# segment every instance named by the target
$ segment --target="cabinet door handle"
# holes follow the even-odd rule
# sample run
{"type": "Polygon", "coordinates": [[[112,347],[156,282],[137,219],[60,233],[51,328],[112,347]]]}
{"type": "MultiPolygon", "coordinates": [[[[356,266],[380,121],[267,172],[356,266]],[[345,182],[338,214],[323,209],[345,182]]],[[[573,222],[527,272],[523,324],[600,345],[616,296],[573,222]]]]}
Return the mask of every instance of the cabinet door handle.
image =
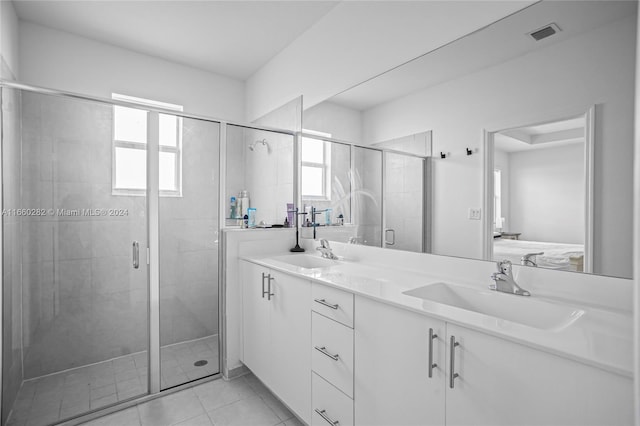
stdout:
{"type": "Polygon", "coordinates": [[[433,332],[433,328],[429,328],[429,343],[428,364],[429,362],[428,371],[428,377],[432,379],[433,373],[433,368],[437,367],[437,364],[433,362],[433,341],[439,336],[433,332]]]}
{"type": "Polygon", "coordinates": [[[326,413],[326,410],[322,410],[317,409],[313,410],[319,415],[327,422],[332,425],[336,426],[339,425],[339,421],[335,421],[330,418],[326,413]]]}
{"type": "Polygon", "coordinates": [[[336,354],[335,355],[330,353],[326,350],[326,347],[321,347],[315,346],[315,349],[328,357],[334,360],[334,361],[338,361],[339,360],[339,356],[340,355],[336,354]]]}
{"type": "Polygon", "coordinates": [[[450,362],[449,381],[449,385],[452,390],[454,387],[454,382],[455,378],[459,377],[459,374],[454,372],[455,370],[455,348],[460,345],[455,340],[455,336],[451,336],[450,341],[450,362]]]}
{"type": "Polygon", "coordinates": [[[336,310],[340,307],[339,306],[338,304],[331,304],[325,301],[327,300],[323,299],[314,299],[315,302],[328,307],[332,309],[336,310]]]}
{"type": "Polygon", "coordinates": [[[271,283],[274,279],[269,273],[267,277],[268,283],[268,288],[267,292],[268,300],[270,301],[272,296],[274,296],[274,293],[272,293],[271,283]]]}
{"type": "Polygon", "coordinates": [[[262,275],[262,297],[263,299],[268,292],[266,291],[265,290],[265,278],[267,278],[267,274],[263,272],[262,275]]]}

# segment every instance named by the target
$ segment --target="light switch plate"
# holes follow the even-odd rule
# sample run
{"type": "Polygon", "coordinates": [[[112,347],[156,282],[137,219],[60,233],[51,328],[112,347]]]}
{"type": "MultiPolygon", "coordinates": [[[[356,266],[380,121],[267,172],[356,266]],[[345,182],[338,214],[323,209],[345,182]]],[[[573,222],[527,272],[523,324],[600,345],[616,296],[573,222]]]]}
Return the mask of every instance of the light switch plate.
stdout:
{"type": "Polygon", "coordinates": [[[471,220],[480,220],[481,218],[481,209],[479,208],[469,208],[468,213],[468,218],[471,220]]]}

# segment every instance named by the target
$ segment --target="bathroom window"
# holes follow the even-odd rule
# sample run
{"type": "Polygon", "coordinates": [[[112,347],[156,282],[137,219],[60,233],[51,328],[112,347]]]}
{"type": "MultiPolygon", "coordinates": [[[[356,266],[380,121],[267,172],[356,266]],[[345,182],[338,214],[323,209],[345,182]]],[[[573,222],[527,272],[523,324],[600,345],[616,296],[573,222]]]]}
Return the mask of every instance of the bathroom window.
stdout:
{"type": "MultiPolygon", "coordinates": [[[[148,115],[147,111],[123,106],[114,106],[113,123],[113,164],[112,191],[114,195],[144,195],[146,190],[146,175],[147,121],[148,115]]],[[[161,196],[181,196],[182,130],[182,118],[167,114],[159,114],[159,187],[161,196]]],[[[182,106],[113,93],[111,98],[142,105],[178,111],[183,111],[182,106]]]]}
{"type": "MultiPolygon", "coordinates": [[[[309,199],[329,200],[331,191],[331,144],[320,139],[305,137],[302,138],[301,159],[301,172],[302,198],[309,199]]],[[[303,133],[329,138],[332,134],[303,129],[303,133]]]]}

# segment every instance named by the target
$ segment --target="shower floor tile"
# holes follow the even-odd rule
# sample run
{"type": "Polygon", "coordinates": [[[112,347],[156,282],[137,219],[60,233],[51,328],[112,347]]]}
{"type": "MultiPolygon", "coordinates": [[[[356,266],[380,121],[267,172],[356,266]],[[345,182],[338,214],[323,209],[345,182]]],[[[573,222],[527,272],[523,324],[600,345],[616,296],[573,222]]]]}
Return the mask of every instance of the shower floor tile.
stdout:
{"type": "MultiPolygon", "coordinates": [[[[148,361],[146,352],[141,352],[90,365],[77,368],[23,382],[6,426],[43,426],[121,401],[145,394],[147,390],[148,373],[147,369],[148,361]]],[[[161,388],[165,389],[217,373],[219,368],[218,355],[218,336],[210,336],[205,338],[165,346],[161,348],[161,388]],[[207,361],[202,367],[193,365],[199,361],[207,361]]]]}

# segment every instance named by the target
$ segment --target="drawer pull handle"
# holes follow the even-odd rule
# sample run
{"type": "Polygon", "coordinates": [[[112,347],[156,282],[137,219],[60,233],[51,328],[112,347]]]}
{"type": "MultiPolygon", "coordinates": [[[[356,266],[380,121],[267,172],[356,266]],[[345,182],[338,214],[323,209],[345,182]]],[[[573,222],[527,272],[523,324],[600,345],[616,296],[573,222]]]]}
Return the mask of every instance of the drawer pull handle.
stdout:
{"type": "Polygon", "coordinates": [[[314,299],[314,301],[320,304],[328,307],[332,309],[336,310],[340,307],[339,306],[338,304],[331,304],[325,301],[327,300],[324,299],[314,299]]]}
{"type": "Polygon", "coordinates": [[[450,341],[450,362],[449,381],[449,385],[452,390],[454,387],[454,382],[455,378],[459,377],[459,374],[454,372],[455,370],[455,348],[461,344],[455,341],[455,336],[451,336],[450,341]]]}
{"type": "Polygon", "coordinates": [[[338,361],[339,359],[339,355],[337,354],[334,355],[330,353],[326,350],[326,347],[321,347],[315,346],[315,349],[328,357],[334,360],[334,361],[338,361]]]}
{"type": "Polygon", "coordinates": [[[271,276],[269,273],[267,277],[268,281],[267,297],[270,302],[271,299],[273,295],[274,297],[274,293],[272,291],[271,282],[276,278],[271,277],[271,276]]]}
{"type": "Polygon", "coordinates": [[[268,291],[265,291],[265,277],[266,279],[268,275],[267,274],[263,272],[262,275],[262,298],[264,298],[267,293],[268,295],[268,291]]]}
{"type": "Polygon", "coordinates": [[[339,425],[339,421],[335,421],[330,418],[326,413],[326,410],[321,410],[315,409],[314,411],[319,415],[326,421],[330,424],[335,426],[339,425]]]}
{"type": "Polygon", "coordinates": [[[433,340],[437,338],[439,336],[433,332],[433,328],[429,328],[429,343],[428,364],[429,362],[428,371],[428,377],[432,379],[433,373],[433,368],[437,367],[437,363],[433,363],[433,340]]]}

